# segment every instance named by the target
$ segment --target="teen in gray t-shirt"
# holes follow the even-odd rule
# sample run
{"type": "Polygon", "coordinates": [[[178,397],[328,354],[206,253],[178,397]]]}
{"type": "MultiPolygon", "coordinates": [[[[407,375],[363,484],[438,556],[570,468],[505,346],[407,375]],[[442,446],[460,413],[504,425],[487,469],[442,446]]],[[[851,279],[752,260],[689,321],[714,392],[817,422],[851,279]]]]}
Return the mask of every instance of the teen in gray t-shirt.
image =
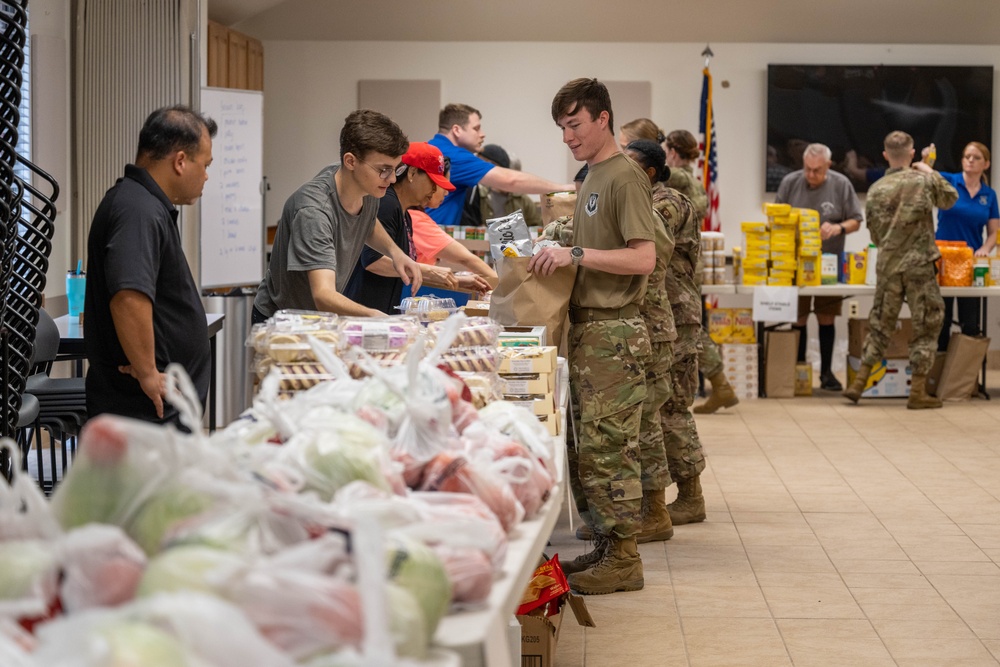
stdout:
{"type": "Polygon", "coordinates": [[[351,215],[341,206],[334,182],[334,175],[341,165],[335,164],[326,167],[311,180],[299,188],[286,202],[277,230],[268,267],[254,302],[255,308],[268,318],[280,309],[316,310],[307,272],[316,269],[328,269],[336,272],[337,291],[342,293],[375,224],[379,199],[366,194],[359,215],[351,215]]]}

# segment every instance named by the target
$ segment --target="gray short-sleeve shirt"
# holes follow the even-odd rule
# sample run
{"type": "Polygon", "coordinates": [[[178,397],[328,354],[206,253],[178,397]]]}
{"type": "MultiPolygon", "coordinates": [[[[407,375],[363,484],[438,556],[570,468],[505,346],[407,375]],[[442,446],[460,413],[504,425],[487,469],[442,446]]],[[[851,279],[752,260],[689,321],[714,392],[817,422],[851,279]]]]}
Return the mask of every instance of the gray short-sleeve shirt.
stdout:
{"type": "Polygon", "coordinates": [[[335,164],[326,167],[311,180],[299,188],[286,202],[278,225],[268,268],[258,290],[253,306],[267,317],[282,309],[316,310],[308,280],[308,271],[327,268],[336,272],[337,291],[342,293],[375,224],[379,199],[366,194],[359,214],[351,215],[341,205],[334,182],[334,175],[341,165],[335,164]]]}
{"type": "MultiPolygon", "coordinates": [[[[828,171],[826,180],[817,188],[810,187],[806,181],[802,169],[787,174],[782,180],[775,198],[775,203],[787,203],[795,207],[813,209],[819,212],[821,222],[840,222],[851,219],[863,222],[864,216],[860,202],[849,179],[841,174],[832,170],[828,171]]],[[[844,251],[845,241],[844,235],[838,235],[824,241],[821,252],[839,254],[844,251]]]]}

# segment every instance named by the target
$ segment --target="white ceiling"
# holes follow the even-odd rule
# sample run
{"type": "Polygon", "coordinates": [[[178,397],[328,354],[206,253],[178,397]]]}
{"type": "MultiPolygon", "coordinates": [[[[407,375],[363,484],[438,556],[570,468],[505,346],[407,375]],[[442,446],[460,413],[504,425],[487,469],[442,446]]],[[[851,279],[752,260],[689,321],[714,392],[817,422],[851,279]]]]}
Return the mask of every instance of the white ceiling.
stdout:
{"type": "Polygon", "coordinates": [[[962,44],[1000,44],[1000,2],[993,0],[486,0],[207,0],[209,18],[263,40],[378,41],[703,42],[771,43],[962,44]]]}

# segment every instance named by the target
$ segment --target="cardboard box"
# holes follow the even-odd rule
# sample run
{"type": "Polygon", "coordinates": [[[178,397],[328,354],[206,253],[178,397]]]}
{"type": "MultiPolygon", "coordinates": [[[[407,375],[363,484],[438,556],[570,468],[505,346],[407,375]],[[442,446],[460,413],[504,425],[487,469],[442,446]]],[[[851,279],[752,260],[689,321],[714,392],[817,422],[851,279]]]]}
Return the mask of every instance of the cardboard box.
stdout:
{"type": "Polygon", "coordinates": [[[734,308],[732,311],[732,332],[731,341],[738,343],[745,343],[752,344],[756,343],[756,331],[755,322],[753,321],[752,308],[734,308]]]}
{"type": "MultiPolygon", "coordinates": [[[[912,321],[907,318],[902,318],[897,321],[895,333],[891,337],[883,356],[888,359],[903,359],[908,358],[908,342],[912,335],[912,321]]],[[[853,318],[848,320],[848,352],[849,356],[860,358],[863,354],[864,342],[869,330],[868,318],[853,318]]]]}
{"type": "Polygon", "coordinates": [[[551,436],[555,436],[560,435],[562,419],[561,410],[557,410],[554,414],[544,415],[536,415],[543,426],[545,426],[551,436]]]}
{"type": "Polygon", "coordinates": [[[725,343],[731,339],[733,331],[733,314],[732,309],[726,308],[717,308],[708,311],[707,319],[709,335],[714,342],[718,344],[725,343]]]}
{"type": "Polygon", "coordinates": [[[555,404],[552,392],[547,394],[527,396],[505,396],[503,400],[520,406],[530,411],[537,416],[545,416],[555,414],[555,404]]]}
{"type": "MultiPolygon", "coordinates": [[[[908,359],[885,359],[872,369],[866,388],[862,394],[862,398],[904,398],[909,396],[911,371],[908,359]]],[[[861,363],[860,358],[848,355],[847,374],[848,385],[853,382],[861,363]]]]}
{"type": "Polygon", "coordinates": [[[463,309],[466,315],[470,317],[478,316],[489,317],[490,304],[486,301],[481,301],[469,300],[463,309]]]}
{"type": "Polygon", "coordinates": [[[501,386],[501,392],[506,396],[519,396],[552,394],[555,389],[555,373],[537,373],[533,374],[499,375],[501,386]]]}
{"type": "Polygon", "coordinates": [[[797,364],[795,368],[795,396],[811,396],[813,393],[813,368],[811,364],[797,364]]]}
{"type": "Polygon", "coordinates": [[[505,326],[499,335],[499,343],[501,347],[544,346],[548,345],[547,328],[543,325],[537,325],[535,326],[505,326]]]}
{"type": "Polygon", "coordinates": [[[765,344],[765,396],[769,398],[792,398],[795,394],[795,369],[797,362],[797,355],[799,331],[795,330],[787,331],[774,330],[766,333],[765,344]]]}
{"type": "Polygon", "coordinates": [[[559,632],[567,607],[571,610],[578,624],[587,627],[597,627],[582,597],[570,592],[567,597],[567,603],[563,605],[559,613],[549,617],[529,615],[520,615],[516,617],[521,625],[521,667],[553,667],[559,632]]]}
{"type": "Polygon", "coordinates": [[[500,360],[498,372],[508,374],[541,373],[553,373],[556,367],[557,351],[556,346],[543,346],[541,347],[509,347],[500,349],[500,360]]]}

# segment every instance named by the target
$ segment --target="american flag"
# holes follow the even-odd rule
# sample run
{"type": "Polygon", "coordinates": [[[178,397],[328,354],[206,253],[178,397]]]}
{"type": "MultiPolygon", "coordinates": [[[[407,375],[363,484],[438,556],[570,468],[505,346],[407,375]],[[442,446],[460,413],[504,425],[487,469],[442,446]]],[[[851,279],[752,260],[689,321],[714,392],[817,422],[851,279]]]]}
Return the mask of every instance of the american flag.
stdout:
{"type": "Polygon", "coordinates": [[[699,167],[702,173],[703,184],[707,193],[709,203],[703,226],[704,231],[718,231],[722,228],[718,213],[719,201],[719,194],[717,186],[717,139],[715,129],[712,96],[712,77],[707,64],[703,71],[703,84],[701,97],[700,120],[699,126],[702,156],[699,161],[699,167]]]}

